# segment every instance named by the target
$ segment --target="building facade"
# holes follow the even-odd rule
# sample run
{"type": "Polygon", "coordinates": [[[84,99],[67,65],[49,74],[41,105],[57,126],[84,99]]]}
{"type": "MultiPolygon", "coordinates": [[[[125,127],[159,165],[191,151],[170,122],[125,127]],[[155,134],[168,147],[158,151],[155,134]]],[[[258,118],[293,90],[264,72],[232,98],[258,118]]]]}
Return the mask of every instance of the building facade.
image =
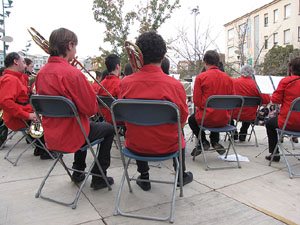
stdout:
{"type": "Polygon", "coordinates": [[[252,65],[263,62],[264,56],[272,47],[277,45],[282,46],[292,45],[296,48],[300,48],[300,0],[275,0],[267,4],[232,21],[224,25],[226,32],[226,62],[231,63],[237,68],[246,63],[252,65]]]}

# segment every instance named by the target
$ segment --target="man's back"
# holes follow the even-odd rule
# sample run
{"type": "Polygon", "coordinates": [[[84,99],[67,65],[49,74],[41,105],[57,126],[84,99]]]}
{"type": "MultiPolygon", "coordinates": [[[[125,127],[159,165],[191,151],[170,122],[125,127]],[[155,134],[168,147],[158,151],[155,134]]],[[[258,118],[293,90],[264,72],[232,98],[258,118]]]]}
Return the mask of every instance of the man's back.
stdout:
{"type": "MultiPolygon", "coordinates": [[[[201,124],[201,121],[205,106],[206,101],[210,96],[215,95],[233,95],[234,93],[233,82],[232,78],[223,72],[219,70],[217,66],[211,66],[207,71],[202,73],[198,75],[195,82],[193,99],[194,97],[194,103],[197,107],[196,114],[196,119],[198,124],[201,124]]],[[[208,109],[205,116],[205,122],[204,126],[213,127],[223,126],[227,124],[229,117],[229,113],[226,113],[226,111],[220,110],[208,109]]]]}
{"type": "MultiPolygon", "coordinates": [[[[181,122],[185,123],[188,113],[188,109],[186,103],[186,94],[183,85],[178,81],[170,77],[163,73],[160,67],[150,65],[146,65],[138,72],[123,79],[120,85],[120,98],[131,99],[143,99],[164,100],[173,102],[178,106],[181,112],[181,122]]],[[[167,124],[167,125],[154,126],[148,129],[143,129],[143,127],[130,124],[127,124],[126,141],[126,146],[132,150],[135,151],[148,154],[160,154],[177,151],[179,145],[176,145],[178,138],[176,134],[177,130],[176,125],[167,124]]]]}

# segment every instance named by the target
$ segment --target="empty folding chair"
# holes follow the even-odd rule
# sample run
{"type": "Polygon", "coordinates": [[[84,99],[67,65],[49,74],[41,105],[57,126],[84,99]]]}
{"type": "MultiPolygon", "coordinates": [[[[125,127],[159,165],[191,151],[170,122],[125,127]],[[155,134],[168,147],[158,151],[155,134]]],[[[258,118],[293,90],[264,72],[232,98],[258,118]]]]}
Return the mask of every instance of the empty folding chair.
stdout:
{"type": "Polygon", "coordinates": [[[299,97],[295,99],[294,100],[291,105],[282,129],[277,128],[276,130],[278,139],[277,144],[273,151],[271,160],[270,161],[269,165],[270,167],[274,157],[275,156],[279,156],[277,155],[283,156],[289,173],[290,178],[293,178],[294,176],[299,177],[300,175],[299,173],[294,173],[291,166],[288,161],[287,157],[290,156],[294,157],[299,156],[300,156],[300,153],[291,153],[286,150],[280,140],[285,136],[292,137],[290,136],[296,137],[300,137],[300,131],[290,131],[286,129],[289,119],[292,113],[299,113],[300,111],[300,97],[299,97]],[[278,147],[281,154],[276,154],[278,147]]]}
{"type": "MultiPolygon", "coordinates": [[[[203,149],[202,153],[206,166],[206,170],[211,169],[219,169],[224,168],[237,167],[235,166],[231,166],[213,167],[209,166],[207,160],[205,151],[203,145],[201,134],[202,131],[206,131],[214,132],[218,133],[223,132],[229,137],[229,144],[226,149],[225,159],[229,152],[231,146],[236,157],[237,165],[240,169],[240,164],[234,145],[233,134],[238,129],[234,126],[230,125],[230,121],[232,120],[233,110],[237,108],[240,108],[236,121],[238,122],[244,104],[244,100],[242,96],[234,95],[214,95],[209,97],[206,101],[204,111],[202,117],[201,123],[199,126],[200,130],[197,139],[196,143],[200,143],[202,149],[203,149]],[[231,110],[231,116],[229,120],[227,125],[223,127],[215,127],[213,128],[204,126],[205,122],[205,118],[206,112],[208,108],[219,110],[231,110]]],[[[193,160],[195,160],[196,155],[194,153],[193,160]]]]}
{"type": "Polygon", "coordinates": [[[93,161],[87,172],[79,171],[74,169],[68,168],[64,162],[63,158],[63,154],[73,154],[60,151],[55,151],[59,154],[57,158],[52,165],[44,178],[36,194],[36,198],[40,197],[44,199],[58,203],[64,205],[70,205],[74,209],[76,208],[79,197],[84,186],[87,180],[89,175],[96,175],[91,173],[91,171],[95,163],[98,167],[100,171],[101,175],[104,179],[107,185],[109,190],[111,190],[111,187],[103,171],[97,158],[99,151],[101,143],[103,140],[103,138],[95,140],[91,144],[81,122],[76,108],[72,101],[67,98],[60,96],[32,95],[31,100],[32,109],[33,108],[37,115],[41,115],[45,117],[66,118],[75,117],[79,125],[84,136],[86,141],[86,145],[80,148],[78,151],[87,151],[89,149],[93,156],[93,161]],[[48,197],[42,195],[41,193],[46,181],[56,165],[58,160],[64,168],[71,179],[72,179],[69,170],[85,173],[85,178],[82,183],[73,201],[71,202],[65,202],[61,201],[48,197]],[[96,154],[92,147],[93,146],[97,145],[97,149],[96,154]]]}
{"type": "MultiPolygon", "coordinates": [[[[121,214],[120,215],[139,218],[158,220],[168,220],[173,223],[174,219],[174,210],[176,195],[176,189],[179,175],[180,179],[180,196],[183,196],[182,181],[182,166],[181,143],[181,133],[180,110],[174,103],[166,101],[152,100],[123,99],[113,102],[111,107],[112,113],[112,117],[115,131],[117,131],[117,126],[116,121],[123,121],[128,123],[142,126],[146,129],[151,126],[166,124],[177,124],[178,130],[178,149],[174,149],[174,153],[166,156],[158,157],[153,157],[143,156],[136,154],[126,147],[122,148],[119,135],[117,132],[117,138],[118,144],[121,150],[121,157],[124,166],[124,170],[117,199],[115,211],[115,215],[121,214]],[[140,180],[133,177],[130,178],[127,170],[130,162],[133,159],[142,161],[155,162],[168,160],[174,158],[176,162],[176,172],[173,181],[167,181],[149,180],[149,182],[160,183],[173,184],[173,191],[171,205],[171,211],[169,216],[163,218],[159,217],[132,214],[121,211],[120,204],[121,194],[125,180],[127,180],[130,192],[132,192],[130,181],[135,180],[140,180]],[[129,159],[125,161],[125,155],[129,159]],[[179,155],[179,161],[177,160],[179,155]]],[[[145,181],[144,179],[139,181],[145,181]]]]}

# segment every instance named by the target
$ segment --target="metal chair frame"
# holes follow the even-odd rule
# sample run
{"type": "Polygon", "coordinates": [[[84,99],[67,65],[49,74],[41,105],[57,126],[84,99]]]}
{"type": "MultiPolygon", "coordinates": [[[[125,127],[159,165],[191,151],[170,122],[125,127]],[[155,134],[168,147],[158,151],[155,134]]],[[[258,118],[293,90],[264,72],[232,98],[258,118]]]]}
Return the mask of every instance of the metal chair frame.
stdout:
{"type": "MultiPolygon", "coordinates": [[[[287,167],[288,169],[289,175],[291,179],[294,177],[300,177],[300,174],[294,173],[287,159],[288,156],[294,156],[292,157],[300,156],[300,153],[294,153],[296,154],[290,153],[287,154],[286,152],[288,152],[283,146],[283,142],[282,144],[280,140],[284,137],[282,136],[286,136],[290,137],[292,136],[296,137],[300,137],[300,131],[292,131],[286,130],[286,126],[292,112],[300,112],[300,97],[299,97],[295,99],[294,100],[291,105],[282,129],[276,128],[277,134],[278,139],[277,144],[272,154],[272,157],[269,163],[269,166],[271,166],[271,164],[275,155],[278,156],[283,156],[287,167]],[[279,149],[281,152],[281,154],[276,154],[276,151],[279,149]]],[[[294,150],[294,147],[292,143],[292,147],[294,150]]]]}
{"type": "MultiPolygon", "coordinates": [[[[86,140],[86,145],[80,148],[78,151],[87,151],[88,148],[92,154],[94,159],[92,163],[87,172],[77,170],[67,167],[62,158],[63,154],[70,154],[62,151],[56,151],[58,154],[58,156],[43,179],[41,184],[35,196],[37,198],[41,197],[41,198],[57,203],[67,206],[72,206],[72,210],[77,207],[77,203],[82,190],[89,176],[89,175],[100,176],[104,179],[106,183],[109,191],[111,187],[103,170],[97,158],[99,153],[101,142],[105,139],[101,138],[96,140],[91,143],[89,140],[78,115],[77,109],[71,100],[62,96],[33,95],[30,100],[32,107],[37,115],[41,115],[45,117],[61,118],[68,117],[75,117],[86,140]],[[72,179],[71,175],[69,171],[75,171],[80,172],[85,174],[85,178],[81,184],[79,189],[73,201],[71,202],[65,202],[58,200],[42,195],[42,190],[44,186],[46,181],[50,175],[56,165],[58,161],[59,161],[71,179],[72,179]],[[90,172],[95,164],[95,163],[98,167],[101,175],[97,175],[90,172]],[[97,145],[97,150],[95,154],[92,146],[97,145]]],[[[40,117],[37,118],[42,122],[41,121],[40,117]]]]}
{"type": "Polygon", "coordinates": [[[7,141],[12,139],[14,135],[18,133],[18,132],[22,132],[23,136],[19,139],[17,141],[14,145],[10,147],[4,158],[14,166],[17,166],[17,164],[20,159],[25,152],[31,147],[35,148],[36,147],[40,147],[44,149],[50,156],[52,159],[56,159],[53,156],[39,138],[34,138],[34,140],[31,140],[31,138],[28,132],[29,126],[28,122],[24,120],[22,121],[26,124],[26,128],[22,128],[18,130],[12,131],[9,132],[9,136],[6,140],[2,145],[1,148],[3,148],[7,141]],[[26,139],[30,142],[29,144],[17,157],[15,161],[14,161],[8,157],[11,152],[24,138],[28,138],[26,139]]]}
{"type": "Polygon", "coordinates": [[[181,147],[181,116],[179,108],[173,103],[168,101],[152,100],[128,99],[121,99],[113,102],[111,108],[113,122],[115,131],[117,131],[117,126],[116,121],[122,121],[138,125],[145,126],[144,130],[149,126],[160,125],[168,123],[177,124],[178,128],[178,137],[179,149],[174,153],[170,155],[161,157],[150,157],[137,155],[132,152],[126,147],[122,149],[122,146],[120,140],[120,136],[117,132],[117,143],[118,143],[124,168],[124,170],[117,198],[114,215],[118,215],[119,214],[124,216],[162,221],[167,220],[174,222],[176,191],[178,179],[179,176],[180,196],[181,198],[183,195],[183,179],[181,147]],[[167,217],[158,217],[143,215],[139,215],[128,213],[121,211],[120,206],[121,195],[125,179],[127,180],[130,194],[132,191],[130,181],[135,180],[158,183],[173,184],[173,189],[170,215],[167,217]],[[135,159],[143,161],[150,161],[154,162],[163,161],[174,158],[176,159],[176,172],[173,181],[146,180],[140,179],[130,178],[127,170],[131,159],[135,159]],[[129,159],[126,163],[124,155],[129,159]],[[177,158],[179,155],[179,162],[177,158]]]}
{"type": "MultiPolygon", "coordinates": [[[[241,168],[241,166],[234,145],[233,134],[237,129],[235,126],[229,125],[233,115],[233,110],[237,108],[241,108],[240,109],[238,116],[236,120],[238,123],[240,117],[244,102],[244,97],[237,95],[211,95],[206,101],[201,123],[199,126],[200,130],[197,139],[196,143],[200,143],[202,151],[203,158],[206,166],[206,170],[212,169],[216,169],[231,168],[236,167],[241,168]],[[231,166],[213,167],[209,166],[206,156],[201,135],[201,132],[207,130],[213,132],[224,132],[228,135],[230,143],[226,149],[225,159],[226,158],[230,149],[231,145],[237,160],[237,166],[231,166]],[[204,125],[207,108],[211,108],[219,110],[231,110],[231,115],[227,125],[223,127],[212,128],[206,127],[204,125]]],[[[195,160],[195,154],[192,159],[195,160]]]]}

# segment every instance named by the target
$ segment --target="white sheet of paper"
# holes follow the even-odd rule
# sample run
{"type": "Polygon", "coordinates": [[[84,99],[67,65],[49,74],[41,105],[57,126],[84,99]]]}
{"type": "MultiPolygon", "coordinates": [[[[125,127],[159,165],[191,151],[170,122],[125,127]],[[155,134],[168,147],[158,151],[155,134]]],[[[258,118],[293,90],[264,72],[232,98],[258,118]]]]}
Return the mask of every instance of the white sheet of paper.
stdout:
{"type": "MultiPolygon", "coordinates": [[[[237,161],[235,154],[231,154],[233,155],[227,155],[227,158],[225,158],[225,155],[222,155],[218,156],[218,158],[224,160],[224,161],[235,162],[237,161]]],[[[242,156],[238,154],[237,155],[240,162],[249,162],[249,159],[246,157],[242,156]]]]}
{"type": "Polygon", "coordinates": [[[272,94],[274,92],[274,88],[272,82],[270,78],[270,76],[255,75],[255,81],[257,85],[258,86],[261,93],[266,94],[272,94]]]}
{"type": "Polygon", "coordinates": [[[273,82],[275,89],[276,90],[281,79],[285,78],[284,77],[278,76],[271,76],[271,78],[273,82]]]}

